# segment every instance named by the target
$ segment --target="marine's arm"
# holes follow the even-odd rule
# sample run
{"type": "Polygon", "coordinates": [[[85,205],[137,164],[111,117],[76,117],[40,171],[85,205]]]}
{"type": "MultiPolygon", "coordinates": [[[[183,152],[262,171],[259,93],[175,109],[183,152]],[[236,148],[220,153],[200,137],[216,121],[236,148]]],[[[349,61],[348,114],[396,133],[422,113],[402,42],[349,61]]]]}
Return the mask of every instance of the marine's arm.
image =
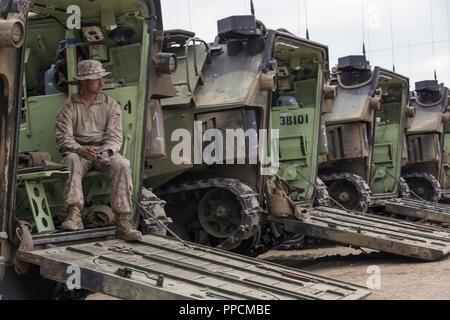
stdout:
{"type": "Polygon", "coordinates": [[[76,142],[73,132],[73,118],[71,106],[67,104],[64,104],[59,111],[56,117],[56,146],[59,151],[62,155],[69,153],[76,153],[81,146],[80,144],[76,142]]]}
{"type": "Polygon", "coordinates": [[[105,135],[104,138],[103,145],[101,149],[102,151],[107,152],[109,151],[110,154],[114,154],[119,153],[122,146],[123,141],[122,120],[122,113],[120,105],[114,100],[110,99],[109,103],[111,104],[110,110],[108,116],[105,135]]]}

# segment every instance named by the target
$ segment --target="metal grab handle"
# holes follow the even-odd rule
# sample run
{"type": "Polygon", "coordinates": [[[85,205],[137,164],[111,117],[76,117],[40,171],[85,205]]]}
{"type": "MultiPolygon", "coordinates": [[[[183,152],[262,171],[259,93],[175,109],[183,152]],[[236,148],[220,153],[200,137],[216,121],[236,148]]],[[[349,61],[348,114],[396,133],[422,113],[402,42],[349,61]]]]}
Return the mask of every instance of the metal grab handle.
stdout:
{"type": "Polygon", "coordinates": [[[199,76],[197,61],[196,48],[196,42],[200,42],[203,43],[206,49],[207,54],[209,55],[210,49],[210,48],[206,41],[203,40],[197,37],[192,37],[186,41],[185,49],[186,69],[186,76],[187,80],[186,84],[188,88],[189,93],[191,96],[193,92],[191,86],[190,81],[189,60],[189,46],[190,42],[192,42],[194,51],[193,50],[194,60],[194,64],[195,76],[199,76]]]}

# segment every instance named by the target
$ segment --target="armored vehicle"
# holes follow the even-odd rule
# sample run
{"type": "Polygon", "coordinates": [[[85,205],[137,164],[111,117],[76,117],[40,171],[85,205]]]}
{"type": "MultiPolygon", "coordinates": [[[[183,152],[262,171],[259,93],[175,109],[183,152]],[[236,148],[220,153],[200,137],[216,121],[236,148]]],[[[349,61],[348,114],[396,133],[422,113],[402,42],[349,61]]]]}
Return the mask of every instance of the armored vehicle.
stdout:
{"type": "MultiPolygon", "coordinates": [[[[4,298],[59,298],[68,289],[82,289],[128,299],[360,299],[371,293],[366,289],[276,265],[158,235],[167,220],[163,208],[164,203],[148,190],[142,190],[143,165],[146,158],[158,153],[157,124],[151,117],[161,98],[171,96],[174,91],[168,76],[176,68],[176,58],[161,53],[163,37],[160,1],[102,1],[88,2],[60,1],[31,2],[10,0],[0,3],[0,78],[2,131],[0,156],[2,165],[0,212],[0,295],[4,298]],[[77,91],[77,85],[72,80],[75,75],[77,62],[88,58],[100,60],[112,74],[112,78],[105,86],[105,91],[123,106],[124,143],[122,153],[131,162],[135,189],[133,197],[136,204],[133,221],[146,235],[142,241],[128,243],[114,238],[114,229],[103,218],[106,210],[99,210],[91,228],[76,232],[60,232],[57,216],[62,204],[62,186],[68,174],[67,168],[58,165],[59,155],[54,147],[55,114],[67,95],[77,91]]],[[[97,172],[92,172],[86,180],[84,188],[88,206],[108,205],[109,183],[97,172]]],[[[68,291],[70,297],[80,298],[85,291],[68,291]]]]}
{"type": "Polygon", "coordinates": [[[439,223],[447,227],[450,221],[450,209],[447,198],[449,194],[448,168],[448,151],[446,139],[450,116],[448,112],[448,90],[443,84],[439,85],[436,80],[416,82],[416,90],[411,93],[411,107],[415,108],[416,115],[412,118],[407,128],[404,143],[404,157],[401,181],[407,182],[410,197],[393,200],[385,202],[383,207],[385,211],[402,214],[417,219],[423,219],[429,222],[439,223]]]}
{"type": "MultiPolygon", "coordinates": [[[[194,33],[181,30],[166,31],[164,51],[178,56],[178,68],[172,77],[178,96],[162,100],[163,125],[165,132],[165,154],[172,159],[147,159],[145,187],[150,187],[167,202],[167,213],[174,222],[171,226],[181,237],[190,241],[248,254],[255,254],[269,249],[293,233],[428,260],[438,259],[448,253],[448,233],[439,229],[371,215],[357,214],[344,210],[317,206],[327,204],[326,187],[317,180],[318,158],[326,154],[323,120],[324,105],[331,104],[335,96],[334,87],[325,86],[328,70],[327,47],[298,37],[284,30],[270,30],[252,16],[237,16],[218,21],[219,34],[212,45],[195,37],[194,33]],[[252,149],[265,144],[259,139],[267,136],[269,161],[250,162],[252,149]],[[230,131],[234,134],[239,130],[242,134],[241,139],[232,135],[232,143],[220,143],[230,131]],[[245,147],[247,152],[238,153],[232,146],[245,147]],[[279,170],[270,171],[262,170],[271,164],[279,170]],[[278,144],[265,130],[279,136],[278,144]],[[187,146],[192,152],[183,152],[181,146],[187,146]],[[208,161],[201,161],[213,149],[208,161]],[[174,155],[180,156],[178,163],[173,162],[174,155]],[[182,133],[188,136],[187,142],[182,139],[182,133]]],[[[407,91],[395,91],[408,83],[400,77],[390,79],[386,70],[387,87],[392,90],[392,103],[398,105],[407,101],[407,91]]],[[[398,111],[399,123],[406,117],[398,111]]]]}
{"type": "MultiPolygon", "coordinates": [[[[385,214],[395,214],[412,219],[427,220],[438,222],[448,222],[450,217],[450,208],[414,198],[418,195],[414,192],[410,193],[407,182],[401,176],[405,136],[417,121],[415,105],[409,105],[409,80],[400,75],[378,67],[372,68],[364,56],[349,56],[340,59],[332,80],[337,89],[337,96],[325,116],[329,153],[322,162],[319,170],[321,178],[327,186],[330,197],[348,210],[368,211],[385,214]]],[[[408,175],[404,178],[410,179],[408,175]]]]}
{"type": "Polygon", "coordinates": [[[416,108],[416,114],[410,127],[406,133],[407,152],[408,160],[403,168],[403,176],[411,189],[421,198],[430,201],[437,201],[448,198],[450,193],[448,149],[447,137],[450,117],[448,107],[448,100],[449,90],[443,84],[439,85],[437,80],[429,80],[416,83],[415,90],[412,94],[411,105],[416,108]]]}
{"type": "Polygon", "coordinates": [[[400,186],[398,182],[400,175],[404,129],[407,116],[413,116],[414,109],[408,108],[409,82],[407,78],[379,67],[372,68],[364,56],[349,56],[339,59],[338,65],[334,70],[332,83],[336,84],[337,96],[325,116],[329,153],[320,166],[320,176],[327,186],[331,196],[348,209],[352,210],[367,211],[372,200],[382,198],[398,196],[400,186]]]}
{"type": "MultiPolygon", "coordinates": [[[[178,69],[173,76],[173,81],[178,90],[178,97],[163,100],[164,127],[166,131],[166,141],[170,141],[173,131],[181,128],[195,136],[203,136],[208,133],[233,133],[232,142],[238,148],[245,147],[245,154],[230,149],[228,145],[218,147],[217,152],[227,157],[206,163],[201,160],[199,165],[192,154],[181,164],[168,163],[166,159],[147,160],[148,185],[167,201],[167,212],[174,221],[174,228],[190,240],[206,244],[219,245],[223,248],[248,252],[263,244],[268,248],[272,247],[280,236],[274,225],[267,220],[267,207],[265,203],[266,184],[268,176],[262,173],[265,164],[261,154],[268,155],[263,144],[272,127],[271,106],[276,120],[282,115],[287,115],[285,126],[293,122],[308,127],[308,132],[303,135],[280,141],[282,148],[293,148],[309,164],[317,163],[318,134],[315,130],[317,122],[321,115],[321,104],[324,76],[327,64],[327,48],[284,32],[269,30],[252,16],[239,16],[224,19],[218,22],[219,33],[214,44],[208,44],[186,31],[175,30],[166,32],[165,52],[176,54],[179,62],[178,69]],[[251,161],[253,156],[257,156],[257,161],[251,161]],[[295,147],[303,144],[303,150],[295,147]],[[252,31],[241,32],[239,28],[252,31]]],[[[300,179],[297,186],[305,190],[298,198],[311,203],[315,189],[300,179]]],[[[316,174],[314,168],[307,168],[303,173],[314,181],[316,174]]],[[[167,147],[167,154],[172,155],[176,143],[171,142],[167,147]]],[[[210,144],[204,143],[200,148],[200,155],[204,154],[210,144]]]]}

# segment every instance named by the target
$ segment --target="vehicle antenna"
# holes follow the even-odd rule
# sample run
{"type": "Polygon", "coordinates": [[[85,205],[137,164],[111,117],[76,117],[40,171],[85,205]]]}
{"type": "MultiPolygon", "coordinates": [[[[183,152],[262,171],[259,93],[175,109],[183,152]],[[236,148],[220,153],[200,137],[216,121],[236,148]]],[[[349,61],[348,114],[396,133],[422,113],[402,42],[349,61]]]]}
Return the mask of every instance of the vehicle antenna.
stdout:
{"type": "Polygon", "coordinates": [[[366,57],[366,53],[365,38],[365,13],[364,0],[361,0],[362,15],[362,28],[363,46],[363,53],[364,57],[366,57]]]}
{"type": "Polygon", "coordinates": [[[433,59],[434,77],[436,81],[437,79],[436,63],[435,46],[434,27],[433,24],[433,2],[434,1],[430,0],[429,5],[430,3],[430,23],[431,27],[432,45],[433,59]]]}
{"type": "Polygon", "coordinates": [[[394,73],[395,71],[395,56],[394,43],[393,26],[393,22],[392,5],[392,1],[389,1],[389,7],[390,25],[391,43],[392,56],[393,68],[394,73]]]}
{"type": "Polygon", "coordinates": [[[309,28],[308,19],[308,3],[307,1],[309,0],[304,0],[305,2],[304,1],[305,7],[305,15],[306,31],[306,36],[307,40],[310,40],[309,28]]]}

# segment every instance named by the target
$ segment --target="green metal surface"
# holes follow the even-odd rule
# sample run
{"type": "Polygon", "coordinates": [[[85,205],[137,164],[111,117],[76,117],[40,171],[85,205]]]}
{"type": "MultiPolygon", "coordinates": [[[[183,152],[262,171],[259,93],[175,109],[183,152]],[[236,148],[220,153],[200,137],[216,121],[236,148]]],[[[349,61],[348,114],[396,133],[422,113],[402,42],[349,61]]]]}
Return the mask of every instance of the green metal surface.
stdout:
{"type": "Polygon", "coordinates": [[[280,169],[278,175],[297,188],[304,189],[303,193],[295,192],[290,195],[293,201],[311,201],[314,197],[315,190],[314,185],[317,176],[318,160],[319,133],[323,87],[323,67],[321,63],[321,52],[303,48],[287,42],[280,38],[275,45],[275,58],[279,60],[279,67],[286,68],[289,74],[289,79],[279,81],[278,90],[273,94],[271,114],[271,128],[279,131],[279,151],[280,169]],[[296,68],[308,68],[313,74],[303,79],[295,79],[292,72],[296,68]],[[293,106],[280,106],[277,99],[286,99],[287,96],[298,104],[293,106]],[[290,61],[289,65],[285,61],[290,61]]]}
{"type": "Polygon", "coordinates": [[[19,174],[17,177],[19,182],[24,182],[26,195],[33,217],[36,227],[38,233],[55,232],[55,227],[51,210],[47,196],[47,192],[45,188],[45,185],[53,182],[67,179],[70,173],[69,171],[41,171],[43,172],[38,172],[23,174],[19,174]]]}
{"type": "Polygon", "coordinates": [[[65,30],[61,28],[57,22],[48,18],[47,20],[41,21],[33,27],[27,29],[27,34],[26,47],[28,53],[25,60],[25,77],[27,85],[27,91],[33,92],[34,91],[40,90],[40,85],[41,81],[40,74],[48,69],[44,69],[47,65],[49,68],[53,62],[54,64],[53,58],[55,54],[56,48],[61,40],[65,38],[65,30]]]}
{"type": "Polygon", "coordinates": [[[19,181],[26,181],[45,180],[49,182],[50,178],[55,179],[66,178],[69,174],[70,172],[65,170],[65,171],[54,170],[52,171],[43,171],[30,173],[22,174],[18,174],[17,177],[19,181]]]}
{"type": "Polygon", "coordinates": [[[27,122],[22,124],[20,129],[19,144],[19,152],[38,150],[50,153],[54,161],[58,162],[60,158],[60,155],[56,148],[55,137],[56,115],[60,107],[66,98],[66,96],[62,94],[56,94],[58,95],[40,96],[32,96],[27,99],[27,122]]]}
{"type": "Polygon", "coordinates": [[[389,80],[381,78],[380,82],[381,88],[387,96],[383,99],[392,99],[387,101],[382,101],[381,110],[376,113],[376,117],[372,163],[372,167],[371,180],[369,184],[373,195],[394,194],[398,194],[398,182],[401,176],[402,156],[402,148],[404,136],[406,119],[406,109],[408,106],[408,80],[401,81],[400,79],[389,80]]]}
{"type": "Polygon", "coordinates": [[[314,194],[314,189],[308,181],[315,181],[316,173],[316,165],[314,141],[317,136],[316,132],[317,124],[317,109],[313,108],[306,108],[302,109],[289,107],[277,107],[272,110],[272,128],[280,130],[280,168],[279,175],[289,182],[299,188],[305,189],[304,194],[291,195],[294,201],[307,200],[312,198],[314,194]],[[302,124],[286,126],[282,126],[280,119],[286,118],[301,119],[302,124]]]}
{"type": "Polygon", "coordinates": [[[55,227],[53,222],[53,218],[51,213],[49,207],[44,186],[42,182],[29,181],[25,181],[25,186],[28,197],[36,226],[38,233],[51,232],[55,230],[55,227]]]}

